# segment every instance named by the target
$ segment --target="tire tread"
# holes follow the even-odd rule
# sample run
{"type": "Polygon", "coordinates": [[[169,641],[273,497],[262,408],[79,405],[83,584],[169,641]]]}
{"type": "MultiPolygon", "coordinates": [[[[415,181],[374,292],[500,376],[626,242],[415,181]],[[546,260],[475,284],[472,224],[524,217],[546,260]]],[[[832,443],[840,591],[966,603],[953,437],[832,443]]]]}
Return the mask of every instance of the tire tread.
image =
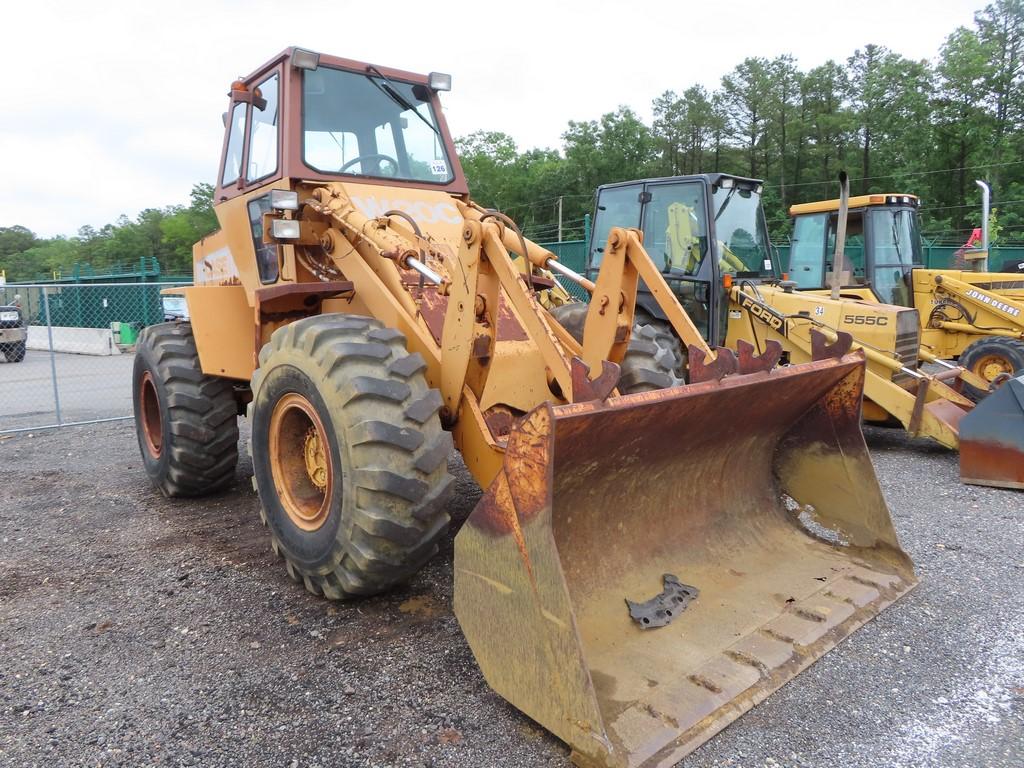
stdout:
{"type": "MultiPolygon", "coordinates": [[[[320,315],[296,321],[277,330],[259,355],[260,367],[253,373],[253,404],[248,413],[250,419],[258,418],[259,388],[268,371],[305,353],[309,357],[307,370],[320,371],[320,380],[313,379],[327,402],[341,403],[332,413],[340,439],[347,441],[353,465],[343,477],[344,493],[351,496],[334,542],[328,566],[312,573],[293,560],[272,525],[268,525],[274,550],[285,559],[289,573],[312,592],[334,600],[377,593],[413,575],[437,550],[439,541],[448,531],[447,503],[455,483],[446,466],[453,442],[436,417],[442,403],[440,394],[426,383],[424,358],[407,350],[404,334],[370,318],[348,315],[320,315]]],[[[270,514],[261,506],[261,517],[270,514]]]]}

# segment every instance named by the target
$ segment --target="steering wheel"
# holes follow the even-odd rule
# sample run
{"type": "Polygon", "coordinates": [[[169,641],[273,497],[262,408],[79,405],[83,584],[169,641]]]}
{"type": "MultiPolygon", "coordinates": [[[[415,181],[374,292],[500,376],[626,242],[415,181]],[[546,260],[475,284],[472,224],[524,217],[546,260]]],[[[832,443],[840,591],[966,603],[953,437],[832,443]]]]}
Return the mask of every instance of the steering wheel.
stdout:
{"type": "Polygon", "coordinates": [[[399,171],[399,165],[396,159],[387,155],[379,153],[372,153],[358,156],[346,162],[339,168],[338,172],[343,173],[351,166],[363,161],[376,159],[378,162],[378,171],[380,171],[380,161],[385,160],[392,165],[394,172],[392,175],[397,175],[399,171]]]}

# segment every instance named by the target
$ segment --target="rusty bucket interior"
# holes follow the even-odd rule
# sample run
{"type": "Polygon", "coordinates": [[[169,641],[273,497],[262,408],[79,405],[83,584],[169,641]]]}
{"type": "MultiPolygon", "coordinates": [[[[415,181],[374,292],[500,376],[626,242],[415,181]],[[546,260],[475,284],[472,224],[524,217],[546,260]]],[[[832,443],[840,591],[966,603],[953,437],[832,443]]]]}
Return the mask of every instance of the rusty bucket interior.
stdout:
{"type": "Polygon", "coordinates": [[[859,428],[864,369],[862,357],[846,357],[592,403],[539,407],[511,433],[504,467],[456,538],[455,611],[486,679],[503,697],[572,746],[574,761],[581,766],[670,766],[802,670],[916,584],[911,561],[900,548],[859,428]]]}
{"type": "Polygon", "coordinates": [[[960,472],[963,483],[1024,490],[1024,374],[1009,379],[980,401],[960,422],[960,472]]]}

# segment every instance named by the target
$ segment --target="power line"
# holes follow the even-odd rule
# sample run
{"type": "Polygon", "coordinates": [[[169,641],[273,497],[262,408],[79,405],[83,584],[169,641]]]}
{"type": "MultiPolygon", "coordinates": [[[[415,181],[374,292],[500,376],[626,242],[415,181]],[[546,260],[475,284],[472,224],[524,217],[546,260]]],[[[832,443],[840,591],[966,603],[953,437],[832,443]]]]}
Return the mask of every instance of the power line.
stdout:
{"type": "Polygon", "coordinates": [[[556,202],[560,197],[564,199],[569,199],[592,198],[594,194],[568,194],[566,195],[561,195],[528,202],[515,204],[502,209],[505,213],[511,210],[516,210],[522,208],[532,208],[544,204],[556,202]]]}
{"type": "MultiPolygon", "coordinates": [[[[920,210],[921,212],[937,210],[944,210],[966,208],[978,208],[979,204],[965,204],[963,205],[939,206],[934,206],[922,207],[920,210]]],[[[994,210],[1003,206],[1024,204],[1024,200],[1012,200],[995,203],[995,201],[991,206],[994,210]]]]}
{"type": "MultiPolygon", "coordinates": [[[[851,185],[857,182],[882,179],[912,177],[944,173],[1002,167],[1024,164],[1024,161],[1008,161],[1008,162],[934,170],[902,173],[848,179],[851,185]]],[[[836,184],[837,180],[824,180],[826,181],[804,182],[793,184],[785,184],[786,188],[802,187],[811,185],[836,184]]],[[[783,185],[765,185],[774,189],[780,189],[783,185]]]]}

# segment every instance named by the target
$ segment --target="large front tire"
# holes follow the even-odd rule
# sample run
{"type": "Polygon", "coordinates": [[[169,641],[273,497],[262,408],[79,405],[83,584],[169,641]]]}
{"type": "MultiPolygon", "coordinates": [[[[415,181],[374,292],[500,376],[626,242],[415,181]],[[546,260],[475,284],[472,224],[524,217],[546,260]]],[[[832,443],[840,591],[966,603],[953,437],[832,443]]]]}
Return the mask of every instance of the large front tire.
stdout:
{"type": "Polygon", "coordinates": [[[157,488],[168,497],[197,496],[223,489],[233,481],[238,457],[237,405],[231,380],[207,375],[202,372],[190,323],[166,323],[146,328],[140,336],[136,350],[133,373],[133,402],[137,437],[146,473],[157,488]]]}
{"type": "Polygon", "coordinates": [[[288,573],[310,591],[334,599],[378,593],[411,576],[437,551],[437,542],[448,530],[447,501],[454,482],[446,466],[452,447],[451,435],[443,430],[437,414],[442,402],[439,392],[427,384],[422,356],[407,353],[404,335],[370,318],[351,315],[323,315],[302,319],[276,330],[261,352],[252,383],[253,401],[250,406],[254,479],[261,501],[261,515],[270,532],[273,548],[285,561],[288,573]]]}

